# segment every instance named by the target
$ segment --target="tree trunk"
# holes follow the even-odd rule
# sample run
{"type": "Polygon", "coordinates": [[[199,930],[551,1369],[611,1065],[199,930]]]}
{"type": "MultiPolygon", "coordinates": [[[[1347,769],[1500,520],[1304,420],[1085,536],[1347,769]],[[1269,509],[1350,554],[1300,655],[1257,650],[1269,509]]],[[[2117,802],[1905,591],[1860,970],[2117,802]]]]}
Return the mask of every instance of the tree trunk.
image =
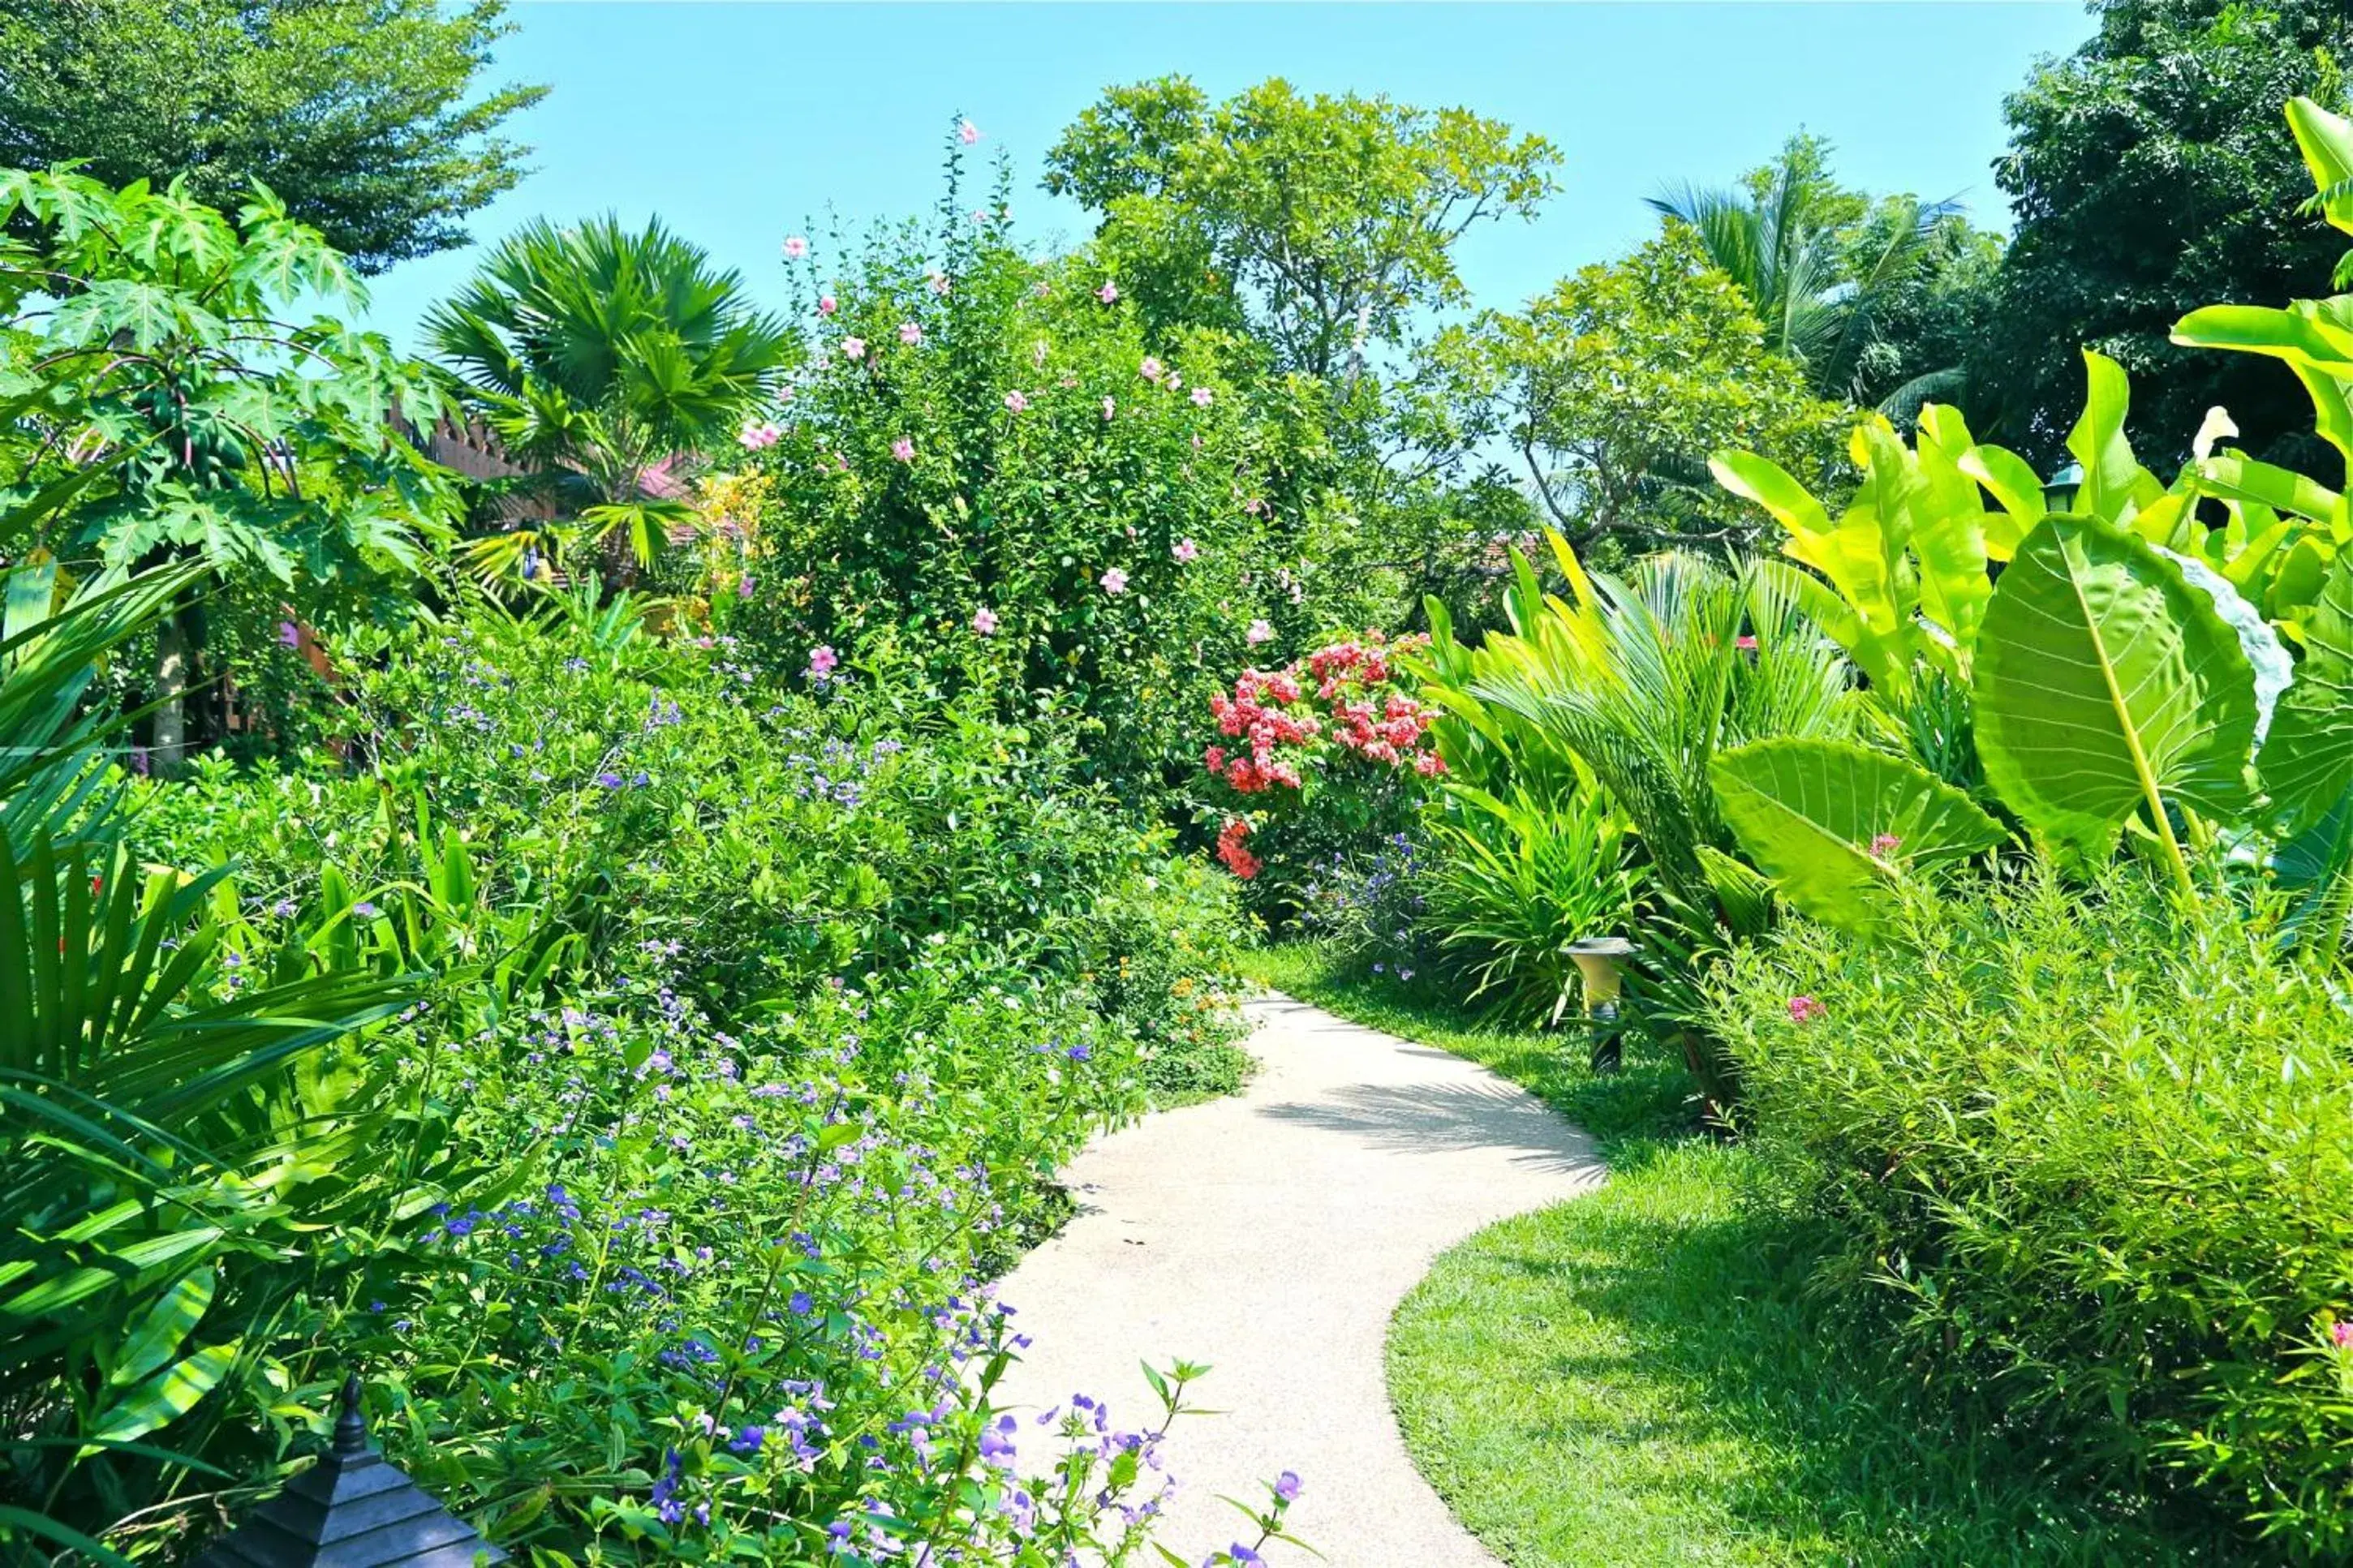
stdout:
{"type": "Polygon", "coordinates": [[[196,648],[183,620],[187,611],[175,609],[158,622],[158,647],[155,686],[158,703],[153,714],[153,743],[150,749],[152,771],[160,777],[177,773],[186,752],[186,698],[196,648]]]}

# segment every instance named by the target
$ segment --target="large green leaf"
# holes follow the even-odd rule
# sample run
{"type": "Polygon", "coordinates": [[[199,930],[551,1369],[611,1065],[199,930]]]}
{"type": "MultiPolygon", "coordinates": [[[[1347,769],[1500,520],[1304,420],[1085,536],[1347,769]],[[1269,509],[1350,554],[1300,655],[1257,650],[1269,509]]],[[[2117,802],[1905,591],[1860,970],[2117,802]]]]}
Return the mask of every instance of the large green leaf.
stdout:
{"type": "Polygon", "coordinates": [[[2005,836],[2000,825],[1961,793],[1905,759],[1839,741],[1786,738],[1762,741],[1725,752],[1715,758],[1710,773],[1723,816],[1744,849],[1793,905],[1819,920],[1861,933],[1875,930],[1895,912],[1905,869],[1971,856],[1997,847],[2005,836]]]}
{"type": "Polygon", "coordinates": [[[162,1370],[129,1391],[100,1416],[86,1437],[83,1458],[108,1444],[139,1437],[164,1426],[189,1410],[218,1384],[239,1353],[241,1342],[232,1341],[206,1348],[162,1370]]]}
{"type": "Polygon", "coordinates": [[[186,1274],[148,1309],[117,1352],[118,1360],[108,1381],[111,1387],[140,1382],[164,1366],[202,1319],[215,1297],[218,1268],[209,1262],[186,1274]]]}
{"type": "Polygon", "coordinates": [[[2314,825],[2353,788],[2353,557],[2339,554],[2318,599],[2304,619],[2305,655],[2290,688],[2279,704],[2259,761],[2261,778],[2289,834],[2314,825]]]}
{"type": "Polygon", "coordinates": [[[2126,372],[2115,361],[2086,348],[2083,353],[2088,376],[2085,408],[2068,437],[2067,447],[2084,469],[2078,503],[2081,510],[2119,524],[2164,493],[2164,486],[2137,461],[2125,435],[2125,426],[2129,410],[2129,387],[2126,372]]]}
{"type": "Polygon", "coordinates": [[[2097,519],[2056,513],[2032,530],[1998,584],[1983,626],[1973,684],[1978,750],[1989,783],[2028,826],[2065,855],[2097,860],[2112,853],[2120,826],[2137,809],[2146,809],[2182,883],[2189,875],[2163,808],[2169,799],[2228,816],[2246,805],[2245,773],[2257,722],[2253,670],[2234,632],[2180,571],[2143,541],[2097,519]]]}

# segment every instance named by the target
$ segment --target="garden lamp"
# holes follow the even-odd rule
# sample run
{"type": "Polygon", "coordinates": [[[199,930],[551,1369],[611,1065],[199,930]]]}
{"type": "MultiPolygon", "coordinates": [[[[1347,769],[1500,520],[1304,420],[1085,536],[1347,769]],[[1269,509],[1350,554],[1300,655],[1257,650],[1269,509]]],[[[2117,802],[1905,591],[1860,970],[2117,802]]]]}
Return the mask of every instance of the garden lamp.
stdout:
{"type": "Polygon", "coordinates": [[[504,1553],[418,1489],[403,1472],[388,1464],[370,1441],[360,1412],[361,1383],[355,1371],[344,1382],[330,1450],[197,1559],[194,1568],[468,1568],[507,1561],[504,1553]]]}
{"type": "Polygon", "coordinates": [[[2085,478],[2084,470],[2079,462],[2071,461],[2052,475],[2042,487],[2047,510],[2053,512],[2071,511],[2085,478]]]}
{"type": "Polygon", "coordinates": [[[1616,1027],[1621,987],[1620,961],[1635,952],[1632,943],[1621,937],[1594,937],[1571,942],[1564,950],[1576,964],[1582,980],[1586,1013],[1597,1032],[1590,1062],[1595,1072],[1616,1070],[1622,1059],[1621,1037],[1616,1027]]]}

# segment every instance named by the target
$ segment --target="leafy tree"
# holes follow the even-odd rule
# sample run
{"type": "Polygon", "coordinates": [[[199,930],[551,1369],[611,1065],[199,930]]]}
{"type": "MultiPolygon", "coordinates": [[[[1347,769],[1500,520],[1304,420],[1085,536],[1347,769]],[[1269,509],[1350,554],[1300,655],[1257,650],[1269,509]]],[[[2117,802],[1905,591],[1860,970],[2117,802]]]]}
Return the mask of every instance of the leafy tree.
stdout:
{"type": "MultiPolygon", "coordinates": [[[[297,325],[285,319],[297,300],[316,297],[356,310],[365,300],[341,256],[265,193],[231,218],[174,189],[113,191],[82,175],[0,171],[0,551],[118,567],[201,562],[211,582],[262,582],[276,595],[377,594],[418,565],[421,542],[446,532],[452,499],[444,477],[395,433],[388,414],[429,425],[442,404],[427,375],[375,337],[325,316],[297,325]]],[[[203,624],[193,597],[163,620],[154,734],[164,762],[176,760],[183,740],[181,695],[201,672],[203,624]]]]}
{"type": "Polygon", "coordinates": [[[526,150],[495,134],[503,121],[543,95],[544,88],[510,85],[470,100],[469,91],[507,31],[502,0],[445,8],[435,0],[0,0],[0,166],[37,167],[85,159],[84,172],[112,185],[187,177],[186,195],[213,205],[234,205],[259,177],[283,199],[290,216],[316,228],[363,273],[468,242],[461,220],[517,183],[526,150]]]}
{"type": "MultiPolygon", "coordinates": [[[[665,479],[679,463],[733,443],[743,420],[777,386],[796,351],[795,340],[780,320],[752,309],[737,272],[713,268],[706,253],[655,223],[633,235],[608,215],[562,230],[541,219],[500,244],[468,287],[427,314],[423,327],[431,347],[455,368],[512,457],[544,467],[544,479],[597,539],[623,533],[641,564],[656,555],[666,529],[691,516],[665,479]]],[[[486,561],[512,565],[543,542],[560,546],[565,531],[516,529],[490,540],[486,561]]]]}
{"type": "Polygon", "coordinates": [[[1844,419],[1840,408],[1812,397],[1799,365],[1775,351],[1745,291],[1712,262],[1697,232],[1679,221],[1623,260],[1584,268],[1518,315],[1493,315],[1442,343],[1439,357],[1472,382],[1483,382],[1491,427],[1521,455],[1539,504],[1574,543],[1610,536],[1651,542],[1718,542],[1748,526],[1709,486],[1704,466],[1707,454],[1728,444],[1764,443],[1794,465],[1818,474],[1832,462],[1844,419]]]}
{"type": "Polygon", "coordinates": [[[1464,299],[1451,249],[1473,225],[1511,215],[1530,216],[1553,188],[1558,153],[1548,142],[1458,109],[1426,110],[1377,97],[1303,95],[1275,78],[1214,107],[1189,79],[1174,76],[1111,90],[1071,127],[1049,156],[1046,186],[1102,214],[1100,244],[1119,270],[1136,280],[1149,324],[1247,325],[1271,347],[1278,368],[1334,378],[1371,346],[1398,344],[1416,310],[1464,299]]]}
{"type": "Polygon", "coordinates": [[[1767,348],[1801,364],[1818,395],[1873,402],[1890,397],[1917,405],[1925,375],[1947,391],[1954,360],[1924,365],[1898,329],[1926,318],[1922,298],[1948,269],[1983,253],[1991,239],[1970,229],[1955,205],[1901,194],[1873,199],[1840,185],[1831,173],[1829,143],[1800,132],[1772,163],[1750,173],[1736,189],[1684,187],[1651,201],[1662,216],[1688,225],[1700,238],[1711,261],[1746,292],[1764,327],[1767,348]]]}
{"type": "Polygon", "coordinates": [[[1996,175],[2014,204],[2017,229],[1968,364],[1970,379],[2000,414],[2000,434],[2039,465],[2056,461],[2081,388],[2068,347],[2091,346],[2121,363],[2133,378],[2133,442],[2164,468],[2183,458],[2208,407],[2227,406],[2250,453],[2298,466],[2330,460],[2309,442],[2309,405],[2285,368],[2255,358],[2209,354],[2171,343],[2172,324],[2191,309],[2227,299],[2277,303],[2324,285],[2339,247],[2324,224],[2301,210],[2311,189],[2278,106],[2299,93],[2341,109],[2345,91],[2335,60],[2353,26],[2336,0],[2284,0],[2259,7],[2202,0],[2105,0],[2096,35],[2071,58],[2045,65],[2005,106],[2014,140],[1996,175]]]}

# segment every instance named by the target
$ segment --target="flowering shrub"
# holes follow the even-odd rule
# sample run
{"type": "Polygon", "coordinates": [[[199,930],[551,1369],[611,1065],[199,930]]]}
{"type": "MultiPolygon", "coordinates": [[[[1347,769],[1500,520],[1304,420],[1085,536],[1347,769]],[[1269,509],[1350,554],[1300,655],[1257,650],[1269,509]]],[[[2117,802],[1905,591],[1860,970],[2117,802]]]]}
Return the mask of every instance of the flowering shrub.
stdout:
{"type": "Polygon", "coordinates": [[[955,173],[934,234],[897,231],[859,247],[833,241],[785,262],[809,339],[808,366],[743,446],[738,471],[705,487],[706,543],[691,568],[713,629],[734,633],[778,671],[797,668],[810,647],[829,646],[854,662],[885,639],[921,652],[926,675],[946,689],[987,685],[1024,714],[1050,696],[1088,721],[1087,768],[1134,799],[1155,798],[1187,775],[1194,718],[1219,670],[1242,662],[1253,626],[1271,637],[1396,609],[1402,579],[1329,564],[1334,522],[1285,492],[1303,428],[1250,387],[1250,345],[1221,333],[1196,330],[1151,344],[1134,308],[1085,256],[1034,262],[1016,245],[998,197],[975,211],[955,173]]]}
{"type": "Polygon", "coordinates": [[[1305,879],[1312,861],[1353,853],[1402,829],[1445,766],[1429,732],[1437,712],[1411,694],[1415,680],[1399,663],[1427,643],[1419,636],[1390,641],[1375,630],[1356,638],[1331,641],[1280,670],[1244,669],[1229,692],[1212,692],[1207,703],[1220,738],[1205,747],[1201,762],[1225,807],[1216,844],[1216,858],[1237,877],[1261,889],[1255,900],[1260,909],[1293,914],[1308,901],[1305,879]]]}
{"type": "Polygon", "coordinates": [[[271,931],[301,908],[323,912],[319,942],[363,941],[439,979],[377,1049],[415,1138],[485,1178],[375,1218],[370,1243],[401,1258],[259,1353],[285,1374],[268,1413],[290,1454],[300,1408],[321,1428],[340,1357],[356,1354],[396,1411],[378,1427],[393,1456],[506,1544],[575,1562],[1111,1563],[1142,1551],[1166,1486],[1159,1436],[1189,1398],[1184,1368],[1155,1391],[1103,1389],[1043,1422],[994,1407],[989,1391],[1025,1342],[987,1283],[1068,1212],[1049,1173],[1092,1131],[1163,1095],[1229,1088],[1239,1076],[1233,947],[1241,921],[1229,880],[1183,862],[1078,776],[1070,732],[1049,714],[1017,731],[989,719],[984,692],[944,705],[905,665],[802,651],[785,690],[729,636],[657,639],[628,607],[556,599],[539,621],[461,612],[430,631],[342,647],[344,755],[142,786],[141,854],[172,865],[240,862],[229,897],[271,931]]]}

